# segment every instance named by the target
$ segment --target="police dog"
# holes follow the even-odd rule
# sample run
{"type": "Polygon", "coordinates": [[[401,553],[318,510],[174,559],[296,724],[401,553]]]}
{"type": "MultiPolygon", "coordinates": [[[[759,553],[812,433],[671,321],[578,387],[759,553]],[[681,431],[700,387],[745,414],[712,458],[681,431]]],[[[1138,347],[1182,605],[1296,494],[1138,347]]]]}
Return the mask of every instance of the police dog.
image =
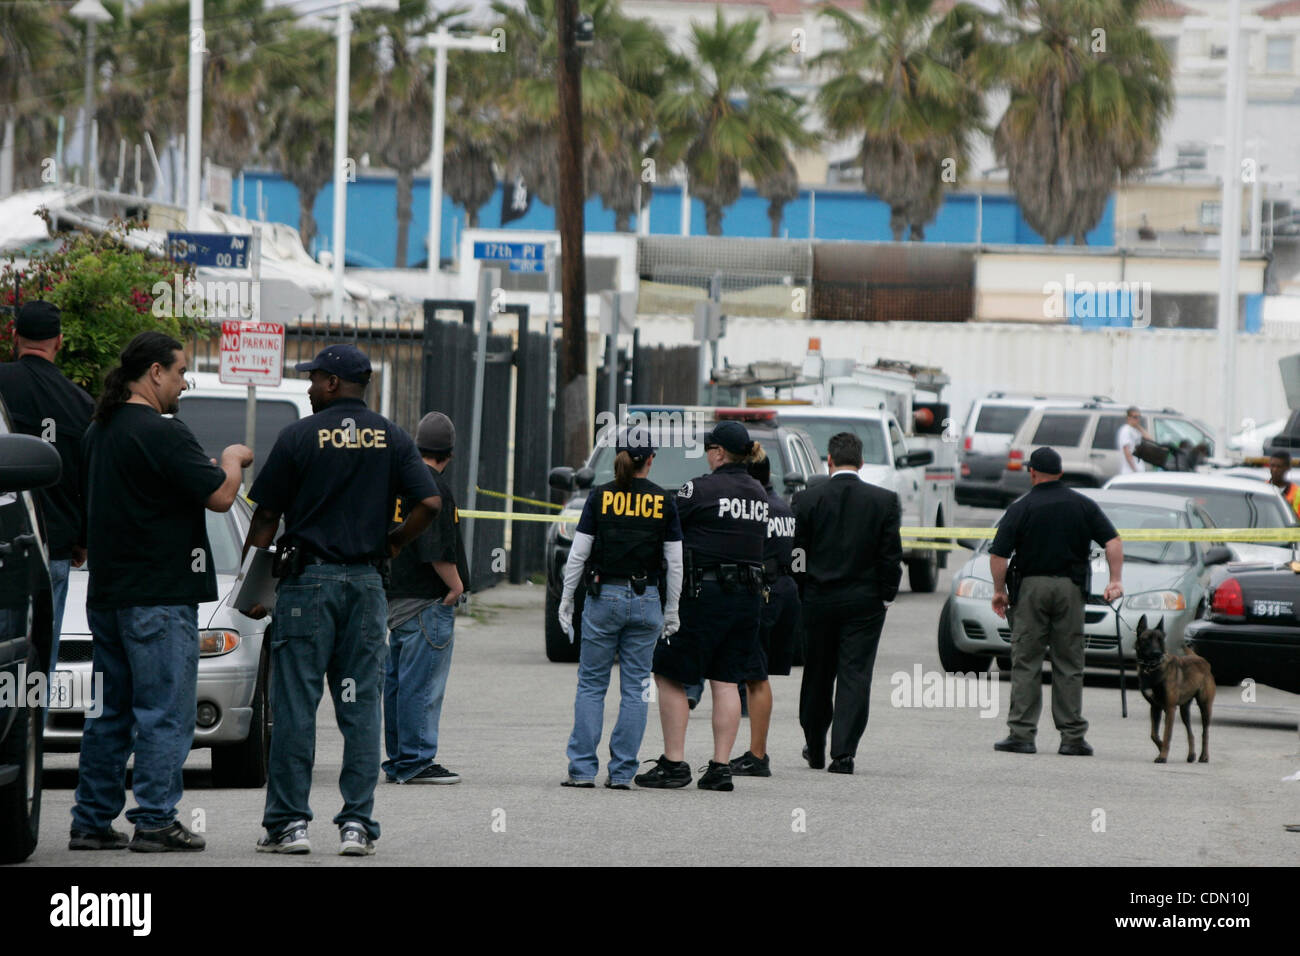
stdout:
{"type": "Polygon", "coordinates": [[[1208,762],[1208,731],[1216,688],[1209,662],[1189,650],[1178,656],[1166,653],[1163,616],[1155,628],[1148,628],[1145,614],[1138,622],[1136,647],[1140,691],[1151,707],[1151,739],[1159,751],[1155,763],[1166,763],[1168,755],[1175,709],[1179,709],[1187,733],[1189,750],[1186,762],[1196,761],[1195,743],[1190,717],[1190,707],[1193,697],[1197,702],[1202,724],[1202,747],[1198,762],[1208,762]],[[1161,712],[1165,717],[1163,740],[1159,735],[1161,712]]]}

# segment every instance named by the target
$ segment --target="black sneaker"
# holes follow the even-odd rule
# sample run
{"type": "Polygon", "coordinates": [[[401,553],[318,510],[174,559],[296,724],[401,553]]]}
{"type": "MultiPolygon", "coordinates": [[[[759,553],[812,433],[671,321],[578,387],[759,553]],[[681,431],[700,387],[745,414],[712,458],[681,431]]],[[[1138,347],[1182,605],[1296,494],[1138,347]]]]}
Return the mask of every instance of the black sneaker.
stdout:
{"type": "Polygon", "coordinates": [[[126,848],[131,840],[125,833],[111,828],[101,831],[84,831],[73,828],[70,832],[69,850],[116,850],[126,848]]]}
{"type": "Polygon", "coordinates": [[[710,760],[697,784],[700,789],[728,792],[734,790],[734,785],[732,781],[732,774],[728,764],[710,760]]]}
{"type": "Polygon", "coordinates": [[[169,826],[161,829],[147,830],[137,827],[128,847],[132,852],[202,851],[206,846],[204,838],[188,830],[179,821],[175,821],[169,826]]]}
{"type": "Polygon", "coordinates": [[[685,787],[692,781],[691,772],[688,764],[684,761],[670,761],[662,754],[650,770],[637,775],[634,780],[639,787],[671,789],[685,787]]]}
{"type": "Polygon", "coordinates": [[[732,775],[741,776],[770,777],[770,754],[760,758],[755,757],[750,750],[743,755],[730,761],[730,771],[732,775]]]}
{"type": "Polygon", "coordinates": [[[405,781],[406,784],[455,784],[461,782],[461,777],[457,774],[436,763],[426,768],[419,773],[405,781]]]}
{"type": "Polygon", "coordinates": [[[297,854],[304,854],[312,852],[308,835],[308,825],[306,820],[298,820],[289,824],[277,835],[273,835],[268,831],[257,841],[256,848],[258,852],[297,854]]]}

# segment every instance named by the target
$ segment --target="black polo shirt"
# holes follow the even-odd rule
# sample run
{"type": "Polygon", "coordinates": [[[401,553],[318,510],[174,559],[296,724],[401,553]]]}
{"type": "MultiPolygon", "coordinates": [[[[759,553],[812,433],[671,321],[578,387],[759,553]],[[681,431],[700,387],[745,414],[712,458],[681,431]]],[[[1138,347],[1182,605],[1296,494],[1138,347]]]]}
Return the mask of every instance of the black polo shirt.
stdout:
{"type": "Polygon", "coordinates": [[[338,398],[321,411],[284,428],[248,494],[258,505],[284,515],[286,539],[331,563],[356,563],[386,557],[389,522],[398,494],[419,500],[438,495],[438,490],[409,435],[394,423],[367,408],[362,399],[338,398]]]}
{"type": "Polygon", "coordinates": [[[225,481],[225,473],[210,460],[185,424],[142,403],[125,403],[114,412],[106,426],[93,422],[84,437],[87,499],[87,540],[89,571],[87,606],[97,611],[136,606],[191,605],[217,599],[215,570],[206,528],[205,502],[225,481]]]}
{"type": "Polygon", "coordinates": [[[764,488],[749,474],[745,464],[735,463],[721,465],[711,473],[687,482],[678,491],[676,503],[685,549],[693,553],[697,568],[722,562],[761,565],[767,535],[770,506],[764,488]]]}
{"type": "Polygon", "coordinates": [[[999,524],[990,552],[999,557],[1010,558],[1014,551],[1021,577],[1040,576],[1067,577],[1082,587],[1088,584],[1090,543],[1094,541],[1102,545],[1118,535],[1116,530],[1095,501],[1062,484],[1057,480],[1034,485],[1029,492],[1010,505],[999,524]]]}
{"type": "Polygon", "coordinates": [[[13,362],[0,365],[0,392],[17,432],[41,438],[53,444],[62,460],[62,474],[58,484],[33,491],[44,516],[49,544],[49,555],[52,560],[70,559],[73,545],[84,542],[85,507],[80,484],[82,467],[81,443],[93,414],[93,401],[86,391],[71,381],[52,363],[41,357],[28,354],[13,362]]]}

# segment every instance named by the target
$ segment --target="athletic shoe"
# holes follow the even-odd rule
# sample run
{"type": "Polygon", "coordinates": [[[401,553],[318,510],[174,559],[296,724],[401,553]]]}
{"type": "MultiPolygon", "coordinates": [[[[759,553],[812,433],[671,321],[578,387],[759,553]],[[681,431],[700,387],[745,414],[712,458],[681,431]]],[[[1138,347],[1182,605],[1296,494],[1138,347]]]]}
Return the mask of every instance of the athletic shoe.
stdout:
{"type": "Polygon", "coordinates": [[[303,854],[310,853],[310,843],[308,837],[308,824],[306,820],[298,820],[289,824],[274,837],[269,831],[258,840],[256,847],[257,852],[296,854],[303,854]]]}
{"type": "Polygon", "coordinates": [[[461,782],[461,776],[435,763],[426,768],[419,773],[404,782],[408,784],[455,784],[461,782]]]}
{"type": "Polygon", "coordinates": [[[740,776],[770,777],[770,754],[760,758],[755,757],[750,750],[743,755],[730,761],[730,771],[733,776],[740,776]]]}
{"type": "Polygon", "coordinates": [[[629,791],[632,789],[631,784],[627,782],[617,782],[607,779],[605,785],[606,789],[629,791]]]}
{"type": "Polygon", "coordinates": [[[340,827],[340,844],[339,855],[354,856],[371,855],[375,854],[375,846],[364,827],[358,823],[348,823],[340,827]]]}
{"type": "Polygon", "coordinates": [[[727,763],[710,760],[707,767],[702,770],[703,774],[698,781],[697,786],[701,789],[727,792],[734,790],[731,771],[727,763]]]}
{"type": "Polygon", "coordinates": [[[111,828],[101,831],[84,831],[73,828],[70,832],[69,850],[112,850],[123,849],[127,847],[130,839],[125,833],[111,828]]]}
{"type": "Polygon", "coordinates": [[[201,851],[206,847],[204,838],[188,830],[177,820],[165,828],[151,830],[136,828],[128,849],[139,852],[201,851]]]}
{"type": "Polygon", "coordinates": [[[648,788],[674,789],[687,786],[692,780],[689,765],[684,761],[670,761],[663,755],[655,761],[646,761],[656,764],[651,769],[636,776],[634,780],[638,786],[648,788]]]}
{"type": "Polygon", "coordinates": [[[567,777],[561,783],[562,787],[587,789],[591,789],[595,787],[594,781],[590,780],[577,780],[571,777],[567,777]]]}

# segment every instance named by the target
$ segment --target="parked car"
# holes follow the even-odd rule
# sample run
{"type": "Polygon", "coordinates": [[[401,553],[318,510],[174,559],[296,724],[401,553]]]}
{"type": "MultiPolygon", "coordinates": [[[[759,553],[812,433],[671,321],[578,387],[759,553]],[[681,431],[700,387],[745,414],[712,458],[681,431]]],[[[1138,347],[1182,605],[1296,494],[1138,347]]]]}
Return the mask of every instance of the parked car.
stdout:
{"type": "MultiPolygon", "coordinates": [[[[686,424],[693,449],[686,447],[688,438],[673,431],[674,441],[660,441],[649,479],[673,494],[686,482],[709,471],[703,453],[703,437],[716,421],[731,419],[743,421],[752,438],[761,443],[771,463],[771,484],[788,498],[803,488],[811,475],[826,474],[825,459],[818,456],[809,435],[798,428],[778,423],[775,409],[668,406],[629,408],[629,414],[691,415],[686,424]]],[[[579,660],[581,621],[585,589],[580,582],[575,596],[574,637],[572,644],[559,627],[558,609],[563,590],[564,567],[589,488],[613,480],[614,449],[610,440],[611,427],[600,432],[585,465],[577,470],[567,467],[552,468],[549,478],[550,487],[572,493],[560,514],[564,521],[549,524],[546,546],[547,589],[545,611],[545,647],[549,661],[572,662],[579,660]]]]}
{"type": "MultiPolygon", "coordinates": [[[[272,718],[268,704],[270,666],[269,617],[255,621],[225,604],[239,571],[241,550],[252,512],[245,500],[239,497],[228,513],[205,512],[219,594],[218,600],[202,603],[198,610],[200,651],[194,748],[212,748],[212,782],[219,787],[259,787],[265,784],[272,718]]],[[[89,564],[71,571],[57,669],[70,675],[66,680],[73,686],[88,686],[92,663],[92,642],[85,605],[89,564]]],[[[81,701],[73,700],[71,706],[51,709],[45,740],[49,750],[79,751],[86,711],[81,701]]]]}
{"type": "Polygon", "coordinates": [[[1065,402],[1078,401],[1110,402],[1109,398],[1102,396],[1085,397],[1060,394],[994,392],[973,401],[963,425],[956,486],[956,502],[963,505],[1004,507],[1017,496],[1002,487],[1001,481],[1012,439],[1031,410],[1065,402]]]}
{"type": "MultiPolygon", "coordinates": [[[[1170,649],[1180,646],[1186,626],[1205,611],[1211,569],[1232,559],[1227,547],[1190,542],[1129,542],[1125,543],[1122,582],[1125,593],[1119,610],[1120,626],[1119,646],[1125,660],[1135,662],[1136,621],[1145,613],[1150,620],[1162,617],[1170,649]]],[[[993,591],[989,549],[991,540],[984,540],[953,580],[951,594],[941,612],[937,636],[940,660],[946,670],[958,672],[985,672],[996,656],[1001,671],[1009,671],[1011,624],[991,609],[993,591]]],[[[1088,489],[1080,492],[1094,499],[1116,528],[1188,529],[1214,527],[1208,512],[1186,497],[1137,491],[1088,489]]],[[[1086,663],[1095,666],[1118,666],[1115,610],[1103,602],[1086,605],[1084,625],[1086,663]]],[[[1090,594],[1100,595],[1108,578],[1108,569],[1102,550],[1094,546],[1090,569],[1092,584],[1090,594]]]]}
{"type": "MultiPolygon", "coordinates": [[[[247,386],[222,384],[217,373],[190,373],[187,377],[187,390],[181,393],[176,417],[185,422],[208,454],[215,459],[228,444],[246,443],[247,386]]],[[[281,430],[299,419],[313,414],[308,395],[309,382],[304,379],[285,378],[278,387],[258,387],[256,395],[256,429],[254,470],[260,472],[281,430]]]]}
{"type": "MultiPolygon", "coordinates": [[[[1157,492],[1186,496],[1205,509],[1218,528],[1297,528],[1296,515],[1274,487],[1255,480],[1212,473],[1154,472],[1121,475],[1111,478],[1104,487],[1110,489],[1157,492]]],[[[1237,562],[1286,562],[1296,556],[1296,545],[1280,542],[1275,544],[1225,541],[1237,562]]]]}
{"type": "Polygon", "coordinates": [[[1227,568],[1227,576],[1212,590],[1207,618],[1191,623],[1185,634],[1186,644],[1210,662],[1216,682],[1222,688],[1238,685],[1247,678],[1292,693],[1300,693],[1300,565],[1286,564],[1262,565],[1231,564],[1227,568]]]}
{"type": "MultiPolygon", "coordinates": [[[[1031,410],[1012,439],[1000,481],[1002,491],[1012,500],[1030,489],[1027,461],[1036,448],[1049,445],[1060,454],[1064,468],[1062,481],[1073,486],[1098,488],[1120,472],[1122,453],[1117,449],[1118,432],[1125,420],[1126,406],[1113,403],[1086,402],[1077,404],[1045,406],[1031,410]]],[[[1142,410],[1142,423],[1157,444],[1175,448],[1185,439],[1193,446],[1204,443],[1213,455],[1213,440],[1206,426],[1171,409],[1142,410]]]]}
{"type": "Polygon", "coordinates": [[[30,490],[57,484],[61,473],[61,460],[54,446],[35,437],[13,434],[7,410],[0,400],[0,678],[16,693],[0,696],[0,863],[20,862],[30,857],[38,842],[42,788],[42,746],[43,700],[28,693],[33,686],[30,676],[43,673],[52,644],[52,607],[47,544],[43,522],[30,490]]]}
{"type": "MultiPolygon", "coordinates": [[[[779,421],[807,430],[820,457],[825,460],[830,436],[842,431],[849,431],[857,435],[863,442],[863,465],[859,472],[863,480],[895,492],[900,497],[901,525],[930,528],[944,528],[955,513],[952,458],[950,450],[945,464],[935,462],[934,450],[912,446],[892,412],[882,409],[789,405],[779,407],[779,421]]],[[[946,567],[947,551],[909,547],[904,552],[910,590],[929,594],[936,589],[939,569],[946,567]]]]}

